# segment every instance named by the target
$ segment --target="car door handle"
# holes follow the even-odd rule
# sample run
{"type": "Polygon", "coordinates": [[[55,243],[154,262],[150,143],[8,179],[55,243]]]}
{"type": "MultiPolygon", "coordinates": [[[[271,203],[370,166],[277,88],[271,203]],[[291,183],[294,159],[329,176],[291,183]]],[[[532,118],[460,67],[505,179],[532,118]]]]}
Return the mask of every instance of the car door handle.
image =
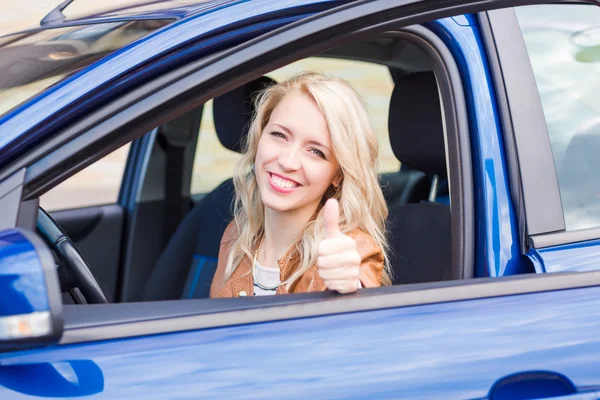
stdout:
{"type": "Polygon", "coordinates": [[[546,399],[561,400],[599,400],[598,391],[578,391],[570,379],[563,375],[552,371],[528,371],[514,374],[501,378],[492,386],[488,395],[487,399],[492,400],[546,399]]]}

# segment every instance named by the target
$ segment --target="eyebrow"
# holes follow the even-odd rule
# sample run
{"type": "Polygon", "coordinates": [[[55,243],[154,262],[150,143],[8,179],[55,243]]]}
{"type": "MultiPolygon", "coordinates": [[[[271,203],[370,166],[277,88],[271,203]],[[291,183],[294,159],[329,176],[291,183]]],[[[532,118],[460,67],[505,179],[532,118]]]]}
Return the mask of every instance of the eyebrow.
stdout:
{"type": "MultiPolygon", "coordinates": [[[[325,149],[330,152],[332,152],[331,151],[328,146],[318,141],[314,140],[310,140],[308,143],[310,144],[319,146],[325,149]]],[[[271,123],[270,126],[275,126],[287,132],[288,133],[293,135],[293,132],[288,128],[278,123],[271,123]]]]}

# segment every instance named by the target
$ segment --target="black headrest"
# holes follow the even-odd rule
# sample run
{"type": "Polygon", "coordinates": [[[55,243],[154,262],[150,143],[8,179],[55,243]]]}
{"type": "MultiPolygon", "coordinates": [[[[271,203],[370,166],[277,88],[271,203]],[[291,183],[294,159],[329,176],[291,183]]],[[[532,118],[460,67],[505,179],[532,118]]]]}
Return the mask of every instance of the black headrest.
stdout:
{"type": "Polygon", "coordinates": [[[395,84],[390,103],[388,126],[391,145],[393,151],[398,160],[409,167],[430,174],[436,174],[442,177],[447,176],[442,117],[437,83],[433,72],[420,72],[403,76],[395,84]]]}
{"type": "Polygon", "coordinates": [[[273,79],[263,76],[214,99],[213,104],[213,114],[215,127],[217,135],[222,145],[228,149],[239,153],[243,151],[242,146],[242,139],[246,134],[255,111],[253,102],[256,95],[263,89],[276,83],[273,79]]]}

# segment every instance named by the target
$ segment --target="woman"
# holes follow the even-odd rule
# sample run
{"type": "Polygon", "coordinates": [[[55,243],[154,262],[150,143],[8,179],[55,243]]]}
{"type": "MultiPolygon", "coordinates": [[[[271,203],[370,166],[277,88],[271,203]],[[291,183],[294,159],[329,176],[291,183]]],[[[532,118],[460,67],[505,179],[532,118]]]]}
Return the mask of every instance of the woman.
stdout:
{"type": "Polygon", "coordinates": [[[314,73],[305,73],[265,89],[257,98],[257,111],[249,130],[244,154],[235,167],[234,182],[236,193],[234,220],[227,228],[222,238],[217,269],[211,287],[210,297],[231,297],[333,290],[342,293],[353,292],[362,287],[373,287],[391,284],[386,259],[385,221],[388,211],[378,181],[376,166],[378,155],[378,144],[364,107],[357,93],[344,81],[314,73]]]}

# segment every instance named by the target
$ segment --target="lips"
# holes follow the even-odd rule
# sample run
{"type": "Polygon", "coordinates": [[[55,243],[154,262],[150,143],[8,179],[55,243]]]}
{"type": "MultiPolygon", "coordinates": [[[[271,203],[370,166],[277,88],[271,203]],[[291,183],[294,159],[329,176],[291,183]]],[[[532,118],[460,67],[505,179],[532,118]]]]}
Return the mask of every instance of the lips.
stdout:
{"type": "Polygon", "coordinates": [[[268,173],[269,178],[269,182],[272,188],[276,191],[282,193],[289,193],[293,191],[302,185],[295,181],[281,176],[277,174],[272,173],[268,173]]]}

